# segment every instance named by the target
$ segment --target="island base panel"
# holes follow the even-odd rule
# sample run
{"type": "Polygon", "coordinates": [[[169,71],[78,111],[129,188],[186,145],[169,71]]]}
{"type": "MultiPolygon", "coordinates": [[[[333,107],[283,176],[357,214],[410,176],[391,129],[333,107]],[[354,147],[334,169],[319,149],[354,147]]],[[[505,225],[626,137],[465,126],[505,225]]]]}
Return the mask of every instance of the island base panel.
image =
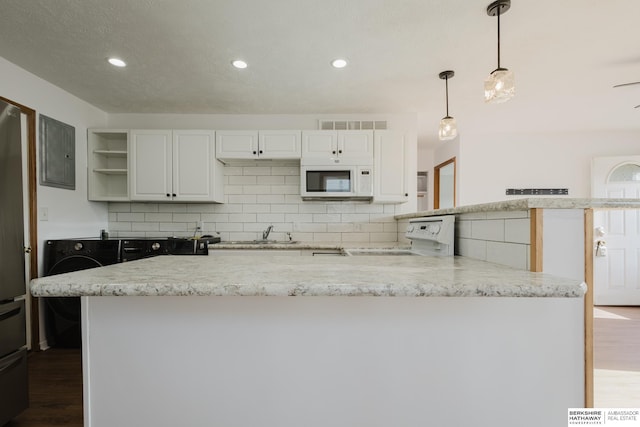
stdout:
{"type": "Polygon", "coordinates": [[[82,297],[85,401],[85,423],[86,427],[137,426],[333,427],[444,426],[469,425],[477,426],[565,427],[567,407],[582,407],[584,398],[583,329],[582,298],[404,298],[378,297],[199,297],[82,297]]]}

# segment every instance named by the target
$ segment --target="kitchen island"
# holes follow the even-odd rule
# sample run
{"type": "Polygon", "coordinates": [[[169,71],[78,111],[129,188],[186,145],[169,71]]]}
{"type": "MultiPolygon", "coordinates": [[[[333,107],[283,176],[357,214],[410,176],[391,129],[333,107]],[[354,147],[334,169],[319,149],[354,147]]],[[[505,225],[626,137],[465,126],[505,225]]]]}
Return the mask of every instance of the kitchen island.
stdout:
{"type": "Polygon", "coordinates": [[[83,350],[85,427],[115,426],[367,426],[565,426],[567,408],[584,405],[583,282],[524,271],[460,257],[337,256],[321,257],[275,255],[211,256],[166,256],[35,279],[31,289],[34,296],[81,296],[83,308],[83,350]]]}

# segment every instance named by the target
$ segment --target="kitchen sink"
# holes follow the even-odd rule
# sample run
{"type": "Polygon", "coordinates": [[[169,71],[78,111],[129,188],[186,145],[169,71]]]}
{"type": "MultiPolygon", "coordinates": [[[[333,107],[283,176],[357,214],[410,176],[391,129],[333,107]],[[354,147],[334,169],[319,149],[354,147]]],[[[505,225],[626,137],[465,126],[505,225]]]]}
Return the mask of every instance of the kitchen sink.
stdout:
{"type": "Polygon", "coordinates": [[[417,254],[407,249],[347,249],[344,253],[348,256],[376,256],[374,255],[383,256],[413,256],[417,255],[417,254]]]}
{"type": "Polygon", "coordinates": [[[225,241],[221,242],[221,244],[244,245],[263,245],[284,244],[292,244],[299,243],[296,241],[288,241],[290,240],[285,241],[269,240],[250,240],[246,241],[225,241]]]}

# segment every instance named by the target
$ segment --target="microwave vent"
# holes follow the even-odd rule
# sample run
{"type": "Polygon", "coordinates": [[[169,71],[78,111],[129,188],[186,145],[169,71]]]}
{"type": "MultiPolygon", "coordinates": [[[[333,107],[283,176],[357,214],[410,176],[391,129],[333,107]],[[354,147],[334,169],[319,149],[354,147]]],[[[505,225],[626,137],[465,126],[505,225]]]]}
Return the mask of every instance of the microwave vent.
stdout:
{"type": "Polygon", "coordinates": [[[364,120],[319,120],[319,130],[382,130],[387,129],[387,120],[380,121],[364,120]]]}

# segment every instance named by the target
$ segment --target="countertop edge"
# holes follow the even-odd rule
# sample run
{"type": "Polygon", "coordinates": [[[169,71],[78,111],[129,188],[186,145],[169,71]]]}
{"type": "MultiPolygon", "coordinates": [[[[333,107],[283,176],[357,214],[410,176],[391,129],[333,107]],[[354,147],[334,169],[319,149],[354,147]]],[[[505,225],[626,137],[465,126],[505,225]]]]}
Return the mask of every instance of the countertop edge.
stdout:
{"type": "Polygon", "coordinates": [[[102,285],[81,286],[65,285],[47,285],[46,288],[38,285],[37,279],[33,279],[31,286],[32,295],[36,297],[127,296],[201,296],[224,297],[481,297],[536,298],[582,298],[586,291],[586,284],[582,283],[573,287],[548,285],[539,287],[530,287],[507,284],[495,285],[497,284],[472,286],[466,285],[441,285],[427,284],[405,285],[379,285],[359,286],[347,284],[281,285],[275,284],[259,285],[237,284],[230,285],[192,284],[162,284],[134,285],[124,284],[102,285]]]}
{"type": "Polygon", "coordinates": [[[596,209],[635,208],[640,209],[640,199],[596,198],[523,198],[511,200],[485,203],[445,209],[441,209],[396,215],[393,217],[397,220],[410,219],[420,217],[469,213],[524,210],[535,208],[558,209],[587,209],[591,208],[596,209]]]}

